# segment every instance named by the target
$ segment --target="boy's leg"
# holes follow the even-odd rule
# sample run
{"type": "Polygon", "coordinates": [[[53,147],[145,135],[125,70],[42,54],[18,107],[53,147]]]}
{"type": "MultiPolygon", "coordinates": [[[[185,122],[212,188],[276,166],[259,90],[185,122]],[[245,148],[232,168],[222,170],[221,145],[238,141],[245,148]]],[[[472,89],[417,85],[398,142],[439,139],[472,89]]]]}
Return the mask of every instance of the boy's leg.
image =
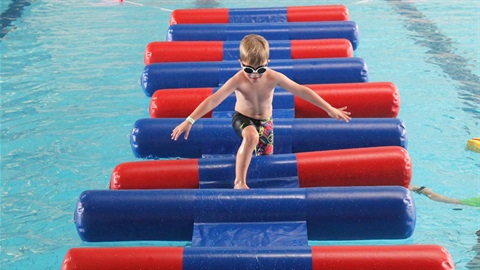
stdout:
{"type": "Polygon", "coordinates": [[[263,155],[271,155],[273,154],[274,138],[273,125],[273,121],[270,117],[268,120],[261,121],[261,125],[259,128],[259,141],[256,149],[256,153],[258,156],[263,155]]]}
{"type": "Polygon", "coordinates": [[[249,188],[246,183],[246,177],[249,165],[250,165],[252,154],[257,144],[258,144],[259,136],[258,132],[254,126],[251,125],[244,128],[242,132],[242,136],[243,138],[242,143],[238,150],[236,160],[236,178],[234,184],[234,189],[247,189],[249,188]]]}

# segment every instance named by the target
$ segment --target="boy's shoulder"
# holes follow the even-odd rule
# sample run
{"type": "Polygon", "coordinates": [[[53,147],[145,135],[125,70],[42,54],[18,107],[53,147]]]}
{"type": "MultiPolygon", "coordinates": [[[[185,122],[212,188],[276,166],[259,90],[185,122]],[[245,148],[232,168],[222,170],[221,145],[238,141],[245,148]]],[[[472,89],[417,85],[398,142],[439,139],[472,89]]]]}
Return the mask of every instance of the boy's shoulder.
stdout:
{"type": "Polygon", "coordinates": [[[268,80],[273,81],[274,81],[278,82],[281,77],[284,76],[282,73],[277,71],[273,69],[269,69],[269,72],[266,73],[267,76],[266,76],[268,80]]]}

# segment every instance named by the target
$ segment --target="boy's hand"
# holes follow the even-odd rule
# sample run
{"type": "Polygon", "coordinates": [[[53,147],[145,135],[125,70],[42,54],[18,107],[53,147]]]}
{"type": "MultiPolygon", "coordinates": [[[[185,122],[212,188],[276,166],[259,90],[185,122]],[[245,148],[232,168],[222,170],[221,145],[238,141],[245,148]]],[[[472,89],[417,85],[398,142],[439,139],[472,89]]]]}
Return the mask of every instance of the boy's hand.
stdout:
{"type": "Polygon", "coordinates": [[[181,123],[181,124],[174,128],[171,135],[171,139],[176,140],[177,140],[182,133],[185,132],[184,139],[188,139],[188,136],[192,125],[189,121],[185,120],[185,121],[181,123]]]}
{"type": "Polygon", "coordinates": [[[329,116],[338,120],[343,120],[348,123],[351,118],[350,115],[351,113],[347,111],[346,112],[347,107],[337,108],[339,109],[335,108],[332,107],[332,111],[331,109],[328,113],[329,116]]]}

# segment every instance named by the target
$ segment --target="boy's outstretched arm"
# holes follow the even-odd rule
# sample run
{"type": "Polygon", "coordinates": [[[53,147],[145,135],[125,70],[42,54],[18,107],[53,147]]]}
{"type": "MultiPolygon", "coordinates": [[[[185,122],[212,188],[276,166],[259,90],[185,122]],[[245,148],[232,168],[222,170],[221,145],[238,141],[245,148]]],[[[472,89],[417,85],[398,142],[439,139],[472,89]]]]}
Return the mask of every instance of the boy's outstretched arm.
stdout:
{"type": "Polygon", "coordinates": [[[347,107],[337,108],[333,107],[316,93],[309,88],[298,84],[282,74],[277,72],[278,80],[278,86],[307,101],[318,107],[319,107],[327,112],[329,116],[338,120],[343,120],[347,122],[351,119],[350,112],[346,111],[347,107]]]}
{"type": "Polygon", "coordinates": [[[175,127],[171,134],[171,138],[174,140],[177,140],[181,134],[185,132],[184,138],[188,140],[189,133],[193,123],[207,113],[212,110],[216,107],[231,94],[235,91],[235,79],[231,78],[218,90],[213,94],[200,103],[197,107],[182,123],[175,127]]]}

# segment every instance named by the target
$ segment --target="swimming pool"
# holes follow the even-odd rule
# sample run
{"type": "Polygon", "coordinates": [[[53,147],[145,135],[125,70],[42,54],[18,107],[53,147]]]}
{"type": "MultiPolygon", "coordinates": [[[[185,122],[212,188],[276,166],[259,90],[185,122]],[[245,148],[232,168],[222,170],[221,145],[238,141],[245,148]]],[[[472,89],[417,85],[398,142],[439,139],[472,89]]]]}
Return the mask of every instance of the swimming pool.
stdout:
{"type": "MultiPolygon", "coordinates": [[[[5,14],[13,21],[2,31],[1,50],[1,174],[2,184],[1,207],[1,269],[59,269],[66,251],[71,247],[125,245],[172,245],[184,243],[147,242],[135,243],[82,243],[76,233],[73,218],[75,203],[80,193],[88,189],[107,189],[111,171],[119,163],[134,160],[129,144],[129,134],[135,120],[148,116],[148,99],[144,95],[138,82],[143,66],[143,49],[152,40],[164,40],[171,9],[194,7],[255,7],[259,1],[152,1],[142,0],[126,2],[122,5],[113,1],[59,1],[55,0],[27,1],[1,1],[2,20],[5,14]],[[23,6],[22,13],[12,12],[23,6]]],[[[367,61],[371,81],[393,81],[399,89],[402,101],[399,117],[406,123],[409,139],[408,150],[413,162],[413,184],[431,187],[437,192],[451,197],[464,198],[478,196],[480,189],[480,154],[464,150],[467,140],[479,136],[480,56],[480,3],[476,1],[387,1],[383,0],[343,1],[288,1],[264,2],[261,6],[276,6],[344,3],[350,9],[351,18],[360,26],[360,45],[355,55],[367,61]]],[[[480,228],[480,213],[478,208],[442,204],[414,194],[417,211],[417,226],[413,236],[406,240],[335,242],[314,242],[319,245],[425,243],[443,245],[451,252],[457,269],[468,269],[478,251],[476,231],[480,228]]]]}

